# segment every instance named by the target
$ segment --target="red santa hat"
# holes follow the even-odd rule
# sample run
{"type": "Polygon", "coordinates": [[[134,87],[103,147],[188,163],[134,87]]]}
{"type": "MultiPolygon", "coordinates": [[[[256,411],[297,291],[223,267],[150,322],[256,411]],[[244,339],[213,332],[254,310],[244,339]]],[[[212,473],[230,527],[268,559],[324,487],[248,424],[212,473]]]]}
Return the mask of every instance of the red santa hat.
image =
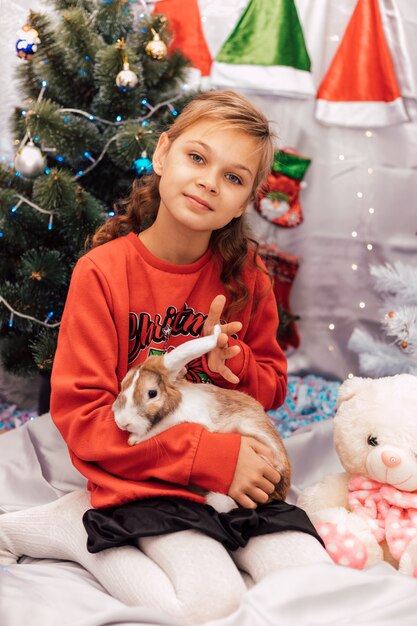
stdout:
{"type": "Polygon", "coordinates": [[[170,29],[173,34],[173,39],[169,47],[169,51],[179,49],[191,62],[194,67],[200,70],[203,77],[210,74],[212,59],[204,34],[201,23],[201,17],[197,0],[170,0],[168,1],[156,2],[154,9],[154,13],[162,13],[168,20],[170,29]]]}
{"type": "Polygon", "coordinates": [[[396,76],[392,57],[386,39],[378,0],[358,0],[341,43],[317,93],[316,118],[326,124],[354,127],[379,127],[397,124],[409,121],[396,76]]]}

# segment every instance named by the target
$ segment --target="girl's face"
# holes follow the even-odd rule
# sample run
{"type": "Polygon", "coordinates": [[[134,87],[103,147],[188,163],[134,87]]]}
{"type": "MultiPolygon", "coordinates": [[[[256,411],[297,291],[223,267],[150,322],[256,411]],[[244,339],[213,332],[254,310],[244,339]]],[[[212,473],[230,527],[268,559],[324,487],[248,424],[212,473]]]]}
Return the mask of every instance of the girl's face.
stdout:
{"type": "Polygon", "coordinates": [[[219,125],[213,127],[212,122],[203,120],[192,125],[171,143],[166,133],[162,134],[154,154],[153,163],[155,172],[161,177],[159,190],[161,199],[158,218],[169,217],[184,227],[193,231],[210,233],[221,228],[243,213],[250,199],[260,159],[258,143],[256,139],[237,129],[223,128],[219,125]]]}

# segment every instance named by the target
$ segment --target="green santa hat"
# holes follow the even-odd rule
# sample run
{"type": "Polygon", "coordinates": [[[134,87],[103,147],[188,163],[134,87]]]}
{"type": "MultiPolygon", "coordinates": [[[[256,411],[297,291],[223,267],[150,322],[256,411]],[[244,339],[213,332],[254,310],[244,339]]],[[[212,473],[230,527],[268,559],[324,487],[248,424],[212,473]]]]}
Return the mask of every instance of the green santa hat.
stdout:
{"type": "Polygon", "coordinates": [[[228,87],[292,97],[311,97],[316,94],[311,72],[311,64],[294,0],[251,0],[232,33],[222,47],[212,66],[211,79],[214,86],[223,88],[228,87]]]}

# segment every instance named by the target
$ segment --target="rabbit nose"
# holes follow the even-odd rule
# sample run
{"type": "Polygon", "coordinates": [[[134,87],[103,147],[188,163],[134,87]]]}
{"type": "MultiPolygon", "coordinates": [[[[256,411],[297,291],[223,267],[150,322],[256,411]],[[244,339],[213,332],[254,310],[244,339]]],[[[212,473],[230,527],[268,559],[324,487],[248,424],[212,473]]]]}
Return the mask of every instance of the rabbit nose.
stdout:
{"type": "Polygon", "coordinates": [[[401,457],[396,454],[388,451],[384,451],[381,453],[381,457],[383,462],[388,468],[392,468],[398,466],[401,462],[401,457]]]}
{"type": "Polygon", "coordinates": [[[114,412],[116,424],[117,424],[119,428],[124,429],[129,425],[128,422],[128,417],[122,413],[118,412],[114,412]]]}
{"type": "Polygon", "coordinates": [[[116,417],[115,422],[116,420],[116,423],[120,429],[121,430],[129,430],[129,429],[131,426],[130,422],[129,424],[129,419],[125,417],[116,417]]]}

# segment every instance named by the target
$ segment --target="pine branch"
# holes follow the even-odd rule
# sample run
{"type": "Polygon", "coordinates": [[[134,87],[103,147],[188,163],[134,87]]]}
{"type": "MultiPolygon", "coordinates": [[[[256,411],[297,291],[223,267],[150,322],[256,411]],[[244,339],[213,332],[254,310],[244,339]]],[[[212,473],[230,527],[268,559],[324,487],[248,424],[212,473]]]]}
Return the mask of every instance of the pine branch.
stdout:
{"type": "MultiPolygon", "coordinates": [[[[30,17],[30,24],[41,34],[41,47],[30,64],[25,64],[20,72],[21,78],[26,71],[29,75],[28,79],[34,87],[37,82],[38,92],[42,82],[48,84],[48,94],[49,98],[62,105],[75,102],[80,105],[84,104],[88,100],[92,99],[87,97],[91,90],[91,84],[87,81],[85,76],[79,76],[77,67],[69,63],[66,52],[61,45],[59,33],[55,31],[49,18],[42,14],[31,12],[30,17]]],[[[29,95],[33,95],[33,89],[29,95]]]]}
{"type": "Polygon", "coordinates": [[[49,329],[47,330],[41,330],[37,335],[30,343],[31,352],[35,363],[41,371],[51,372],[58,338],[58,331],[55,329],[49,329]]]}
{"type": "Polygon", "coordinates": [[[16,171],[9,168],[0,167],[0,189],[15,190],[21,193],[30,193],[32,186],[31,182],[19,176],[16,176],[16,171]]]}
{"type": "MultiPolygon", "coordinates": [[[[34,238],[38,243],[43,241],[47,232],[49,215],[45,216],[38,211],[33,209],[26,201],[26,199],[20,202],[19,198],[25,198],[9,189],[0,187],[0,218],[3,235],[1,238],[4,249],[8,250],[9,264],[18,263],[23,252],[28,249],[28,242],[34,238]]],[[[3,273],[0,269],[0,278],[3,273]]]]}
{"type": "Polygon", "coordinates": [[[70,275],[70,269],[66,264],[67,260],[64,255],[57,250],[50,250],[40,246],[39,248],[26,251],[22,256],[20,264],[16,274],[22,285],[31,283],[41,288],[45,287],[47,289],[51,287],[56,288],[66,287],[69,281],[70,275]]]}
{"type": "Polygon", "coordinates": [[[359,355],[359,365],[361,373],[366,376],[375,377],[390,376],[401,373],[417,374],[417,361],[414,359],[410,359],[408,355],[394,344],[389,345],[375,339],[368,333],[360,329],[355,329],[350,338],[348,344],[348,348],[359,355]]]}
{"type": "Polygon", "coordinates": [[[55,154],[61,156],[66,161],[73,165],[85,161],[84,152],[101,151],[101,137],[96,125],[84,118],[80,118],[68,113],[62,113],[59,107],[52,101],[45,99],[38,103],[34,104],[26,116],[26,127],[32,137],[38,137],[43,147],[54,146],[55,154]]]}
{"type": "Polygon", "coordinates": [[[394,337],[397,344],[401,345],[408,353],[417,352],[417,307],[409,305],[400,305],[384,316],[383,325],[385,329],[387,336],[394,337]]]}
{"type": "Polygon", "coordinates": [[[114,43],[119,39],[126,36],[132,28],[132,14],[130,4],[125,0],[113,0],[112,2],[102,3],[100,4],[95,17],[94,25],[103,37],[106,43],[114,43]]]}
{"type": "Polygon", "coordinates": [[[29,331],[23,335],[16,333],[10,328],[7,335],[2,336],[3,333],[0,332],[1,339],[0,348],[0,357],[1,363],[5,370],[18,376],[25,377],[29,377],[38,373],[38,369],[35,364],[32,352],[30,348],[30,344],[35,338],[35,333],[29,331]]]}
{"type": "Polygon", "coordinates": [[[88,13],[92,13],[95,9],[95,4],[94,0],[52,0],[51,4],[53,4],[58,12],[77,8],[85,11],[88,13]]]}
{"type": "Polygon", "coordinates": [[[396,301],[401,301],[405,303],[417,305],[417,267],[410,266],[398,261],[391,264],[385,264],[385,266],[371,266],[370,271],[376,289],[378,293],[395,297],[396,301]]]}
{"type": "Polygon", "coordinates": [[[102,42],[98,34],[91,29],[91,19],[82,9],[73,9],[63,13],[62,19],[61,36],[61,45],[72,50],[71,67],[78,67],[78,73],[85,76],[91,81],[93,78],[93,69],[96,55],[102,44],[102,42]]]}

